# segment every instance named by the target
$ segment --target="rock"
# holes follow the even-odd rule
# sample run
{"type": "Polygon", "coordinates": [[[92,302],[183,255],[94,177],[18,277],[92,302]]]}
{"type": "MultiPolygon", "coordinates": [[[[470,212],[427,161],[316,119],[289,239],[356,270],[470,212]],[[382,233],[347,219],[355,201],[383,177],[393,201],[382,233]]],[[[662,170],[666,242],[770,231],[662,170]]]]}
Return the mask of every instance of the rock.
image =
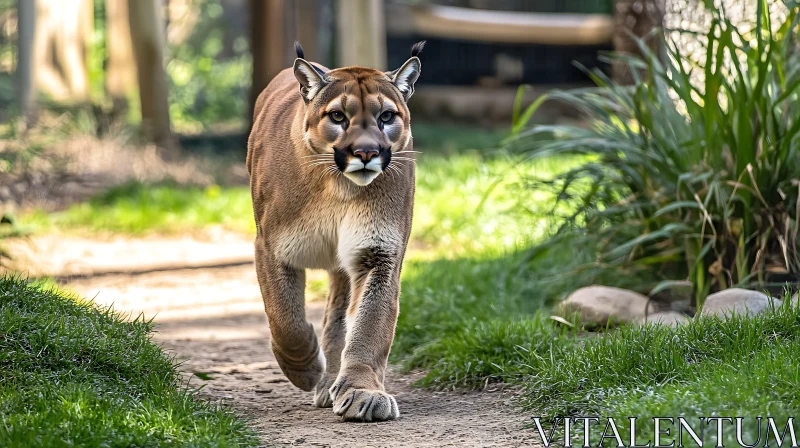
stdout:
{"type": "Polygon", "coordinates": [[[800,301],[800,291],[799,291],[795,293],[790,300],[790,304],[794,306],[795,305],[797,305],[798,301],[799,299],[800,301]]]}
{"type": "Polygon", "coordinates": [[[24,182],[20,182],[10,186],[10,189],[16,196],[20,197],[24,195],[27,189],[27,187],[24,182]]]}
{"type": "Polygon", "coordinates": [[[736,288],[731,288],[709,295],[704,302],[700,316],[727,316],[734,313],[740,313],[750,317],[773,308],[776,308],[782,304],[781,300],[769,297],[761,292],[736,288]]]}
{"type": "Polygon", "coordinates": [[[645,318],[638,319],[634,322],[637,326],[641,326],[645,324],[651,324],[669,326],[674,327],[679,325],[688,324],[692,320],[685,315],[679,312],[673,311],[663,311],[650,314],[645,318]]]}
{"type": "MultiPolygon", "coordinates": [[[[559,306],[558,310],[563,315],[569,315],[577,312],[582,323],[596,324],[604,326],[610,321],[614,323],[629,323],[639,319],[644,319],[649,301],[648,297],[632,291],[618,288],[602,286],[591,286],[577,289],[565,300],[559,306]]],[[[655,312],[655,304],[651,302],[649,312],[655,312]]]]}

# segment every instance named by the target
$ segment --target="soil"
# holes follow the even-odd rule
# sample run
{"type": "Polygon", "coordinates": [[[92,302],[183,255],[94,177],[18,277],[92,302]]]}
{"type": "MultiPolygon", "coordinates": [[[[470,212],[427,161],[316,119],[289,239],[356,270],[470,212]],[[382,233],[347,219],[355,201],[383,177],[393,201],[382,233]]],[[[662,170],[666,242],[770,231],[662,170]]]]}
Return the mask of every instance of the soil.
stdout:
{"type": "MultiPolygon", "coordinates": [[[[312,407],[312,393],[301,391],[290,384],[280,371],[270,350],[269,331],[252,262],[247,260],[215,262],[206,256],[199,265],[188,247],[198,248],[201,253],[208,252],[202,242],[158,240],[158,244],[137,240],[115,239],[113,253],[132,254],[105,272],[96,264],[94,270],[85,267],[109,252],[108,242],[81,240],[79,255],[84,267],[77,276],[75,270],[63,276],[51,271],[49,275],[59,278],[67,289],[133,316],[143,313],[147,317],[155,317],[158,326],[154,338],[179,360],[193,387],[203,386],[199,395],[211,400],[224,402],[246,417],[261,437],[263,446],[398,447],[437,447],[448,446],[503,447],[536,446],[535,430],[524,428],[529,419],[514,408],[512,388],[480,392],[437,392],[413,387],[421,373],[405,374],[391,368],[387,374],[386,390],[395,395],[402,415],[395,421],[362,424],[342,422],[331,410],[312,407]],[[148,254],[138,260],[162,260],[159,264],[136,265],[136,254],[148,254]],[[183,250],[184,257],[173,256],[183,250]]],[[[61,255],[63,266],[76,266],[68,261],[69,247],[77,247],[77,242],[62,237],[60,243],[39,244],[61,255]]],[[[322,301],[307,302],[307,316],[319,333],[324,306],[322,301]]]]}

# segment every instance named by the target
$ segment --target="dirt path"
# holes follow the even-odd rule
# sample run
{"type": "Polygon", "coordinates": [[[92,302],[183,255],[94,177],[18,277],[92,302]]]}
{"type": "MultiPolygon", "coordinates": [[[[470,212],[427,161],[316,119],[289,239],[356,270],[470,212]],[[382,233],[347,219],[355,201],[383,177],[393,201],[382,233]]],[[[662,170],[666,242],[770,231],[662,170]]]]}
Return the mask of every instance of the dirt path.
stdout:
{"type": "MultiPolygon", "coordinates": [[[[135,273],[86,274],[66,279],[65,287],[101,304],[114,304],[115,309],[137,315],[142,312],[148,317],[155,315],[158,323],[156,338],[183,363],[182,370],[195,375],[190,382],[194,386],[205,386],[200,393],[210,399],[226,402],[250,418],[253,426],[261,434],[264,446],[401,447],[475,446],[479,447],[500,446],[504,447],[535,446],[532,430],[523,428],[527,418],[514,410],[509,391],[457,393],[439,393],[411,387],[416,375],[403,375],[391,369],[387,375],[387,390],[395,396],[401,411],[400,419],[389,422],[364,424],[344,423],[329,410],[311,406],[312,395],[293,387],[281,373],[269,348],[269,332],[252,263],[238,262],[217,267],[209,266],[184,269],[173,266],[167,269],[134,269],[127,265],[135,273]]],[[[320,331],[324,303],[316,301],[307,303],[307,314],[316,329],[320,331]]],[[[178,249],[160,240],[157,250],[172,254],[178,249]]],[[[86,260],[93,258],[91,245],[80,250],[86,260]]]]}

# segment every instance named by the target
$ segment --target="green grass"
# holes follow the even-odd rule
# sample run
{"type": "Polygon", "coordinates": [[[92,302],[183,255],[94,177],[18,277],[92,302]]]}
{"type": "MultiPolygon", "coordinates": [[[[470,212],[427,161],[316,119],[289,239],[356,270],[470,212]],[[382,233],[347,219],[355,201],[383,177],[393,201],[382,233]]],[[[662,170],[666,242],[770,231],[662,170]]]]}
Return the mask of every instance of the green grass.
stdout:
{"type": "MultiPolygon", "coordinates": [[[[461,327],[447,336],[420,346],[413,354],[413,359],[429,372],[421,384],[439,388],[480,387],[500,381],[523,385],[523,407],[541,417],[602,415],[623,418],[637,416],[645,420],[653,416],[772,416],[784,420],[800,411],[800,399],[796,393],[800,383],[800,309],[787,303],[776,310],[753,318],[736,317],[732,319],[704,318],[676,329],[650,326],[641,328],[623,327],[616,331],[583,338],[573,330],[554,323],[541,313],[533,317],[470,320],[463,318],[461,327]]],[[[750,425],[744,434],[755,437],[750,425]]]]}
{"type": "Polygon", "coordinates": [[[553,197],[545,192],[531,194],[532,209],[519,209],[518,185],[525,177],[537,175],[545,177],[563,169],[570,163],[560,160],[545,160],[534,163],[520,164],[496,151],[463,151],[444,153],[431,151],[423,153],[418,162],[412,240],[427,246],[439,254],[451,256],[495,251],[517,247],[532,239],[539,239],[546,233],[549,223],[544,214],[548,198],[553,197]]]}
{"type": "Polygon", "coordinates": [[[241,420],[228,411],[195,399],[194,393],[181,387],[174,361],[150,340],[151,324],[140,320],[129,322],[112,312],[79,302],[55,290],[30,285],[20,278],[0,277],[0,426],[0,445],[5,447],[130,446],[166,447],[170,446],[225,447],[254,446],[257,440],[241,420]]]}
{"type": "Polygon", "coordinates": [[[392,355],[395,361],[404,361],[408,367],[429,366],[419,348],[432,344],[454,333],[461,334],[464,325],[472,321],[512,315],[524,309],[525,305],[513,284],[508,283],[507,273],[513,268],[517,260],[515,254],[497,251],[495,258],[486,253],[471,257],[446,258],[430,260],[412,258],[407,260],[404,266],[402,282],[401,308],[392,355]],[[418,357],[408,357],[416,352],[418,357]]]}
{"type": "Polygon", "coordinates": [[[85,202],[72,205],[66,211],[49,214],[39,211],[24,215],[19,219],[23,225],[36,231],[72,231],[107,232],[139,235],[148,233],[175,234],[198,231],[209,226],[216,225],[235,231],[255,233],[255,227],[249,189],[245,187],[222,188],[215,186],[204,188],[179,188],[171,184],[149,185],[138,183],[128,183],[111,189],[85,202]]]}

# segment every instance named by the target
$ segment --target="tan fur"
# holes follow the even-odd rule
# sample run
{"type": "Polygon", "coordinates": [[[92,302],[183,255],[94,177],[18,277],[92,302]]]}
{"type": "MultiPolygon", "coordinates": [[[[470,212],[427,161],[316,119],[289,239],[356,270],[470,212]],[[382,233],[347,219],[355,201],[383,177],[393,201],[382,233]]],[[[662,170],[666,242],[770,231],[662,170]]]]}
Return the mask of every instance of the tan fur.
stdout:
{"type": "Polygon", "coordinates": [[[384,390],[384,374],[398,316],[401,266],[411,227],[415,174],[411,153],[410,115],[402,92],[393,85],[392,74],[353,66],[327,72],[328,83],[307,103],[300,94],[296,68],[282,71],[258,97],[247,157],[256,224],[256,269],[272,334],[272,348],[281,368],[293,384],[304,390],[315,390],[314,404],[321,407],[333,406],[336,413],[349,420],[373,421],[399,417],[396,400],[384,390]],[[332,148],[357,148],[372,144],[390,147],[393,157],[389,167],[366,186],[359,186],[342,174],[334,161],[332,148]],[[304,306],[305,271],[308,267],[329,271],[330,284],[321,347],[311,325],[306,321],[304,306]],[[396,127],[379,129],[377,117],[386,106],[396,108],[396,127]],[[332,104],[348,113],[349,126],[336,128],[327,114],[332,104]]]}

